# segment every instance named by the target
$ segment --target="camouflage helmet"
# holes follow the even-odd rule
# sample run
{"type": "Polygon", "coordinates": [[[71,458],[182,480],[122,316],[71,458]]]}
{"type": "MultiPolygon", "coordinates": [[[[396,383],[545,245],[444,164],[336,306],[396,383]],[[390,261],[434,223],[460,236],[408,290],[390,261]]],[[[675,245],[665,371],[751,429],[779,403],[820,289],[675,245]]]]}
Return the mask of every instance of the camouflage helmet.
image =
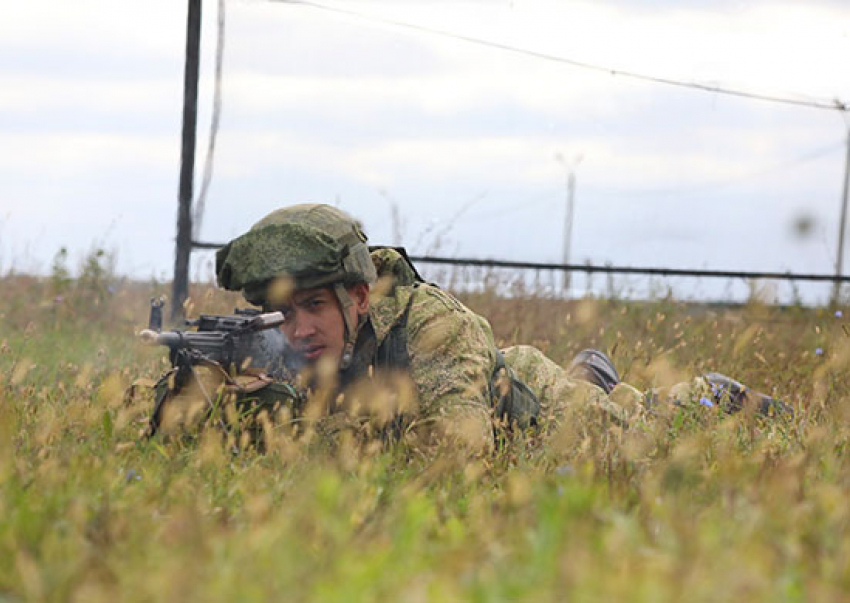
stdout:
{"type": "Polygon", "coordinates": [[[356,220],[341,210],[325,204],[302,204],[276,210],[259,221],[245,234],[235,239],[218,251],[216,258],[216,272],[219,285],[230,290],[241,290],[249,302],[260,305],[265,301],[267,288],[274,278],[291,277],[297,289],[361,283],[373,284],[376,279],[376,271],[366,244],[367,238],[356,220]]]}

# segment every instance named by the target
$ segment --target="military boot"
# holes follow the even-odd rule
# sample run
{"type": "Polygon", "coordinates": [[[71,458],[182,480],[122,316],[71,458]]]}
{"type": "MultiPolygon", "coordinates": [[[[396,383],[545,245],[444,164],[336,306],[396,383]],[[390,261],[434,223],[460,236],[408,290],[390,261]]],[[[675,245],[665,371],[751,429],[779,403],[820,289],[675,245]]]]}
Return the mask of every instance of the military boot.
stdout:
{"type": "Polygon", "coordinates": [[[764,416],[778,415],[793,415],[793,409],[781,401],[755,391],[735,380],[722,374],[712,372],[705,374],[704,378],[711,389],[714,403],[719,405],[728,413],[735,413],[749,406],[764,416]]]}

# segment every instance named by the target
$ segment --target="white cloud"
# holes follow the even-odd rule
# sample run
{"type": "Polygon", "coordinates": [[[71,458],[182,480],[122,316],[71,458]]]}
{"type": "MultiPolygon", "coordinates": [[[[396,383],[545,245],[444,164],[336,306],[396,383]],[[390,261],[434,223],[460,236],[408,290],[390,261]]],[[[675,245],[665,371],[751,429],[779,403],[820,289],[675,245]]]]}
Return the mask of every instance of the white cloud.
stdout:
{"type": "MultiPolygon", "coordinates": [[[[739,133],[730,141],[727,133],[707,130],[701,132],[704,139],[692,146],[678,144],[676,153],[664,145],[654,148],[620,136],[574,137],[566,141],[557,137],[491,135],[456,137],[415,137],[387,139],[354,145],[339,145],[330,140],[305,140],[293,132],[231,134],[221,140],[217,172],[220,178],[249,180],[262,172],[277,168],[290,174],[323,172],[342,176],[370,187],[390,187],[416,183],[427,187],[448,182],[481,182],[483,187],[548,186],[563,179],[564,167],[554,159],[557,152],[569,158],[581,155],[583,160],[578,169],[584,179],[598,188],[648,190],[730,181],[751,176],[757,180],[759,172],[772,169],[790,160],[783,144],[789,137],[760,131],[739,133]]],[[[802,131],[794,147],[799,149],[792,160],[814,149],[802,131]]]]}
{"type": "Polygon", "coordinates": [[[4,23],[0,31],[0,44],[27,50],[49,46],[64,48],[106,50],[117,53],[136,52],[153,58],[183,53],[184,45],[180,43],[186,32],[186,3],[172,0],[147,0],[142,3],[108,0],[29,0],[25,2],[7,2],[0,6],[0,21],[4,23]]]}
{"type": "Polygon", "coordinates": [[[78,179],[88,174],[101,174],[106,177],[106,171],[127,168],[138,170],[149,170],[174,169],[179,155],[178,141],[176,136],[137,135],[76,133],[72,134],[0,134],[0,173],[4,172],[17,178],[27,177],[57,181],[62,178],[78,179]]]}
{"type": "MultiPolygon", "coordinates": [[[[423,76],[316,77],[249,73],[234,74],[226,81],[226,97],[232,109],[238,112],[302,110],[309,107],[311,111],[331,110],[339,113],[341,108],[347,109],[346,115],[352,119],[361,119],[372,112],[383,112],[387,110],[420,110],[431,114],[448,115],[495,106],[509,106],[513,104],[540,111],[572,112],[587,119],[633,111],[635,95],[624,104],[618,83],[583,73],[573,73],[568,76],[534,65],[526,69],[507,72],[501,69],[483,67],[468,71],[458,70],[423,76]]],[[[643,94],[644,103],[648,101],[649,95],[643,94]]]]}
{"type": "MultiPolygon", "coordinates": [[[[545,0],[484,7],[481,3],[462,3],[441,6],[441,10],[431,10],[426,6],[410,20],[436,28],[602,66],[652,75],[770,88],[782,91],[829,95],[850,93],[850,79],[839,57],[850,55],[850,21],[847,7],[782,2],[749,6],[730,14],[711,9],[672,8],[648,13],[639,9],[627,10],[600,2],[568,2],[545,0]]],[[[487,49],[493,64],[506,62],[506,55],[487,49]]],[[[455,42],[452,48],[440,47],[456,56],[462,52],[462,42],[455,42]]],[[[373,15],[386,12],[386,7],[375,3],[373,15]]],[[[470,50],[467,54],[480,64],[482,59],[470,50]]],[[[407,9],[398,7],[397,12],[401,17],[407,9]]]]}
{"type": "MultiPolygon", "coordinates": [[[[126,118],[128,112],[136,113],[137,118],[144,118],[144,114],[160,113],[166,110],[177,114],[182,98],[182,87],[176,82],[165,79],[129,79],[122,81],[100,78],[93,74],[80,77],[58,77],[15,75],[0,76],[3,92],[0,96],[0,110],[22,114],[29,114],[54,110],[64,112],[63,117],[69,120],[79,113],[88,113],[122,115],[126,118]]],[[[62,126],[61,122],[54,124],[57,128],[62,126]]]]}

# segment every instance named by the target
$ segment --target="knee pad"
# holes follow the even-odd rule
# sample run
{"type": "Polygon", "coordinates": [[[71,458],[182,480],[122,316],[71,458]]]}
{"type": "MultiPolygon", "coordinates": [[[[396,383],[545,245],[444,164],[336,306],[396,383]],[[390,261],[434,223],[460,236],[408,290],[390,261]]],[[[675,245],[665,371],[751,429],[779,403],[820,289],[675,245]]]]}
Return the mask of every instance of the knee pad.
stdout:
{"type": "Polygon", "coordinates": [[[585,349],[578,353],[569,366],[567,370],[571,377],[587,381],[602,388],[608,395],[620,381],[620,377],[610,358],[602,352],[594,349],[585,349]]]}

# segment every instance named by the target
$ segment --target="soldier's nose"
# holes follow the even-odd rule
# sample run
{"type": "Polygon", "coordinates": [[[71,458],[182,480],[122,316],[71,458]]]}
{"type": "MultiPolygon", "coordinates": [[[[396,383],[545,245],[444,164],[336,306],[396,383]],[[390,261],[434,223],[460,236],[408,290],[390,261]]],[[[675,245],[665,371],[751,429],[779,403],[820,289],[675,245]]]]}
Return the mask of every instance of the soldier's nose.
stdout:
{"type": "Polygon", "coordinates": [[[315,334],[315,327],[309,317],[295,317],[295,326],[293,336],[296,339],[303,339],[308,338],[315,334]]]}

